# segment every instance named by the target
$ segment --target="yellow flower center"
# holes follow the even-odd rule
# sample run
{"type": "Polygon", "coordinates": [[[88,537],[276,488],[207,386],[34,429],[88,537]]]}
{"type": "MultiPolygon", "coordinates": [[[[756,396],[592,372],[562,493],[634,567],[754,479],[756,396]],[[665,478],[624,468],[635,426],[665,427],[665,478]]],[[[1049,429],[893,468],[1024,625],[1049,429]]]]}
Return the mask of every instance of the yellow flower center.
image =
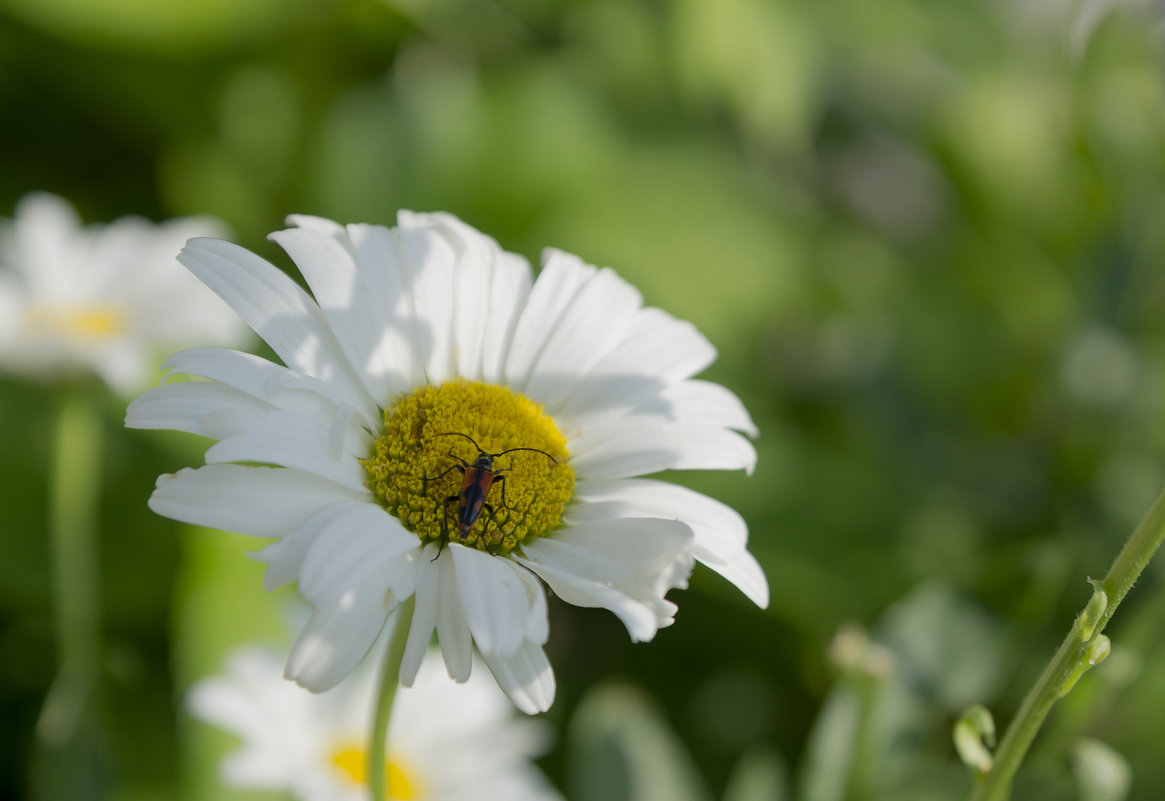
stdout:
{"type": "Polygon", "coordinates": [[[384,411],[384,434],[375,442],[373,455],[362,463],[370,476],[369,487],[382,504],[424,542],[457,542],[496,554],[508,553],[528,536],[542,536],[558,526],[574,485],[574,471],[567,462],[566,440],[549,416],[533,401],[506,388],[483,383],[458,380],[438,386],[425,386],[400,398],[384,411]]]}
{"type": "Polygon", "coordinates": [[[27,317],[29,326],[80,339],[102,339],[114,336],[122,332],[125,327],[124,313],[118,308],[94,306],[92,307],[62,308],[37,307],[30,310],[27,317]]]}
{"type": "MultiPolygon", "coordinates": [[[[368,780],[368,758],[364,750],[357,746],[343,745],[332,752],[331,763],[347,778],[358,785],[365,786],[368,780]]],[[[388,797],[397,801],[412,801],[421,797],[420,788],[416,777],[399,762],[389,758],[385,766],[388,797]]]]}

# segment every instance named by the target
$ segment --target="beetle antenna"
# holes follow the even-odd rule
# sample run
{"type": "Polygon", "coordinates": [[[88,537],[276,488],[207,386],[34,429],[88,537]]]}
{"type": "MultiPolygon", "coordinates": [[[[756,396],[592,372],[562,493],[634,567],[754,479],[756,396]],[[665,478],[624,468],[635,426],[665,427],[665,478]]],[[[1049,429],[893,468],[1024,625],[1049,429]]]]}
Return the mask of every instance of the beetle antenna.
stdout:
{"type": "Polygon", "coordinates": [[[436,434],[432,436],[434,437],[459,436],[469,440],[480,453],[485,453],[483,450],[473,438],[468,435],[461,432],[445,432],[443,433],[436,434]]]}
{"type": "Polygon", "coordinates": [[[517,451],[530,451],[542,454],[552,461],[555,465],[560,464],[556,458],[542,450],[528,447],[518,447],[516,448],[512,448],[493,455],[495,458],[510,453],[517,451]]]}

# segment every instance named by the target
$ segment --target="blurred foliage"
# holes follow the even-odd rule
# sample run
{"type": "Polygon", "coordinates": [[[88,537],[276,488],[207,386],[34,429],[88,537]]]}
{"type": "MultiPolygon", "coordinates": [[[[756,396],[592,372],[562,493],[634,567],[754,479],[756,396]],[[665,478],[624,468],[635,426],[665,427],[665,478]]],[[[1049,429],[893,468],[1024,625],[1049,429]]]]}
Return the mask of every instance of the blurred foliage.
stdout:
{"type": "MultiPolygon", "coordinates": [[[[1083,31],[1068,2],[789,0],[570,0],[339,0],[329,3],[0,0],[1,215],[33,188],[67,196],[89,220],[212,212],[229,222],[241,243],[287,265],[264,237],[291,211],[388,224],[398,208],[450,210],[527,256],[550,244],[615,267],[655,304],[696,322],[722,352],[709,376],[740,392],[762,429],[757,474],[675,476],[741,509],[774,592],[770,609],[760,612],[718,578],[699,568],[676,621],[650,644],[632,647],[613,615],[552,604],[551,654],[561,689],[548,719],[562,732],[590,686],[614,676],[649,698],[659,743],[705,786],[690,793],[747,801],[750,787],[785,787],[801,799],[955,798],[971,784],[950,743],[950,726],[969,702],[986,703],[1002,727],[1090,593],[1084,577],[1100,575],[1165,478],[1165,226],[1165,65],[1153,22],[1118,9],[1083,31]],[[888,674],[855,678],[828,656],[836,632],[858,620],[887,657],[888,674]],[[823,760],[842,760],[842,784],[821,785],[823,760]]],[[[121,401],[109,398],[101,516],[105,674],[87,758],[96,764],[88,798],[258,798],[221,789],[211,767],[230,742],[188,722],[179,699],[190,679],[213,670],[232,643],[280,636],[279,612],[236,536],[185,531],[144,508],[155,474],[199,461],[197,442],[120,429],[121,401]]],[[[1016,785],[1022,799],[1112,798],[1131,769],[1130,799],[1154,799],[1165,782],[1165,599],[1155,564],[1111,626],[1114,654],[1055,709],[1016,785]]],[[[44,507],[54,390],[8,380],[0,384],[4,425],[0,578],[0,799],[36,797],[33,725],[54,666],[44,507]]],[[[584,702],[571,736],[594,738],[636,724],[612,701],[584,702]]],[[[547,773],[566,789],[576,748],[546,757],[547,773]]]]}

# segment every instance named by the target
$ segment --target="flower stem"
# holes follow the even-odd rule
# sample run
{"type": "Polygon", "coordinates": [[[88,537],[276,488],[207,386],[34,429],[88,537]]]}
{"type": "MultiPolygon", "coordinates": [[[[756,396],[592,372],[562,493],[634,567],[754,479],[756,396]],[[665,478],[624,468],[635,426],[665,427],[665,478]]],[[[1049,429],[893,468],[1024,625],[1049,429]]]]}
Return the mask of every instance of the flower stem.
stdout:
{"type": "Polygon", "coordinates": [[[80,387],[64,394],[54,433],[49,519],[53,569],[56,633],[60,667],[48,693],[37,724],[38,737],[47,745],[60,746],[72,738],[97,681],[99,661],[99,602],[96,524],[101,455],[101,416],[90,395],[80,387]]]}
{"type": "Polygon", "coordinates": [[[387,775],[386,764],[388,723],[399,680],[399,673],[412,618],[415,596],[411,596],[399,605],[382,667],[383,671],[374,715],[369,754],[369,782],[371,801],[387,801],[387,775]]]}
{"type": "Polygon", "coordinates": [[[1093,582],[1094,594],[1074,622],[1070,631],[1058,650],[1025,698],[996,751],[992,768],[979,779],[970,796],[971,801],[1003,801],[1009,797],[1011,781],[1039,729],[1054,703],[1068,692],[1083,673],[1103,659],[1108,653],[1108,639],[1101,632],[1165,538],[1165,491],[1161,492],[1144,518],[1134,531],[1102,580],[1093,582]]]}

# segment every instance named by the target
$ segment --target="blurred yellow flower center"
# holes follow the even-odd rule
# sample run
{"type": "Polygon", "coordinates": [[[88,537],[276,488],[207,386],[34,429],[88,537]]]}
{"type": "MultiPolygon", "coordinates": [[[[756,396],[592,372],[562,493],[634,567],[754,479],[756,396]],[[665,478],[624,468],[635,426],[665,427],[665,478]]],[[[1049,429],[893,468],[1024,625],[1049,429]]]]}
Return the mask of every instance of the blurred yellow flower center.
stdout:
{"type": "MultiPolygon", "coordinates": [[[[385,766],[388,797],[397,801],[412,801],[421,797],[416,777],[397,761],[389,758],[385,766]]],[[[334,750],[331,757],[332,764],[354,783],[363,786],[367,784],[368,758],[364,750],[356,746],[344,745],[334,750]]]]}
{"type": "Polygon", "coordinates": [[[125,327],[124,313],[118,308],[92,306],[94,307],[60,308],[37,307],[30,310],[27,317],[29,326],[82,339],[99,339],[114,336],[122,332],[125,327]]]}
{"type": "Polygon", "coordinates": [[[396,400],[384,410],[384,434],[375,442],[373,455],[363,463],[370,477],[368,486],[384,506],[424,542],[449,540],[492,553],[508,553],[528,536],[541,536],[558,526],[574,485],[574,472],[569,463],[565,437],[536,403],[501,386],[458,380],[438,386],[425,386],[396,400]],[[472,502],[475,489],[484,500],[479,508],[472,502]],[[470,490],[463,498],[463,486],[470,490]]]}

